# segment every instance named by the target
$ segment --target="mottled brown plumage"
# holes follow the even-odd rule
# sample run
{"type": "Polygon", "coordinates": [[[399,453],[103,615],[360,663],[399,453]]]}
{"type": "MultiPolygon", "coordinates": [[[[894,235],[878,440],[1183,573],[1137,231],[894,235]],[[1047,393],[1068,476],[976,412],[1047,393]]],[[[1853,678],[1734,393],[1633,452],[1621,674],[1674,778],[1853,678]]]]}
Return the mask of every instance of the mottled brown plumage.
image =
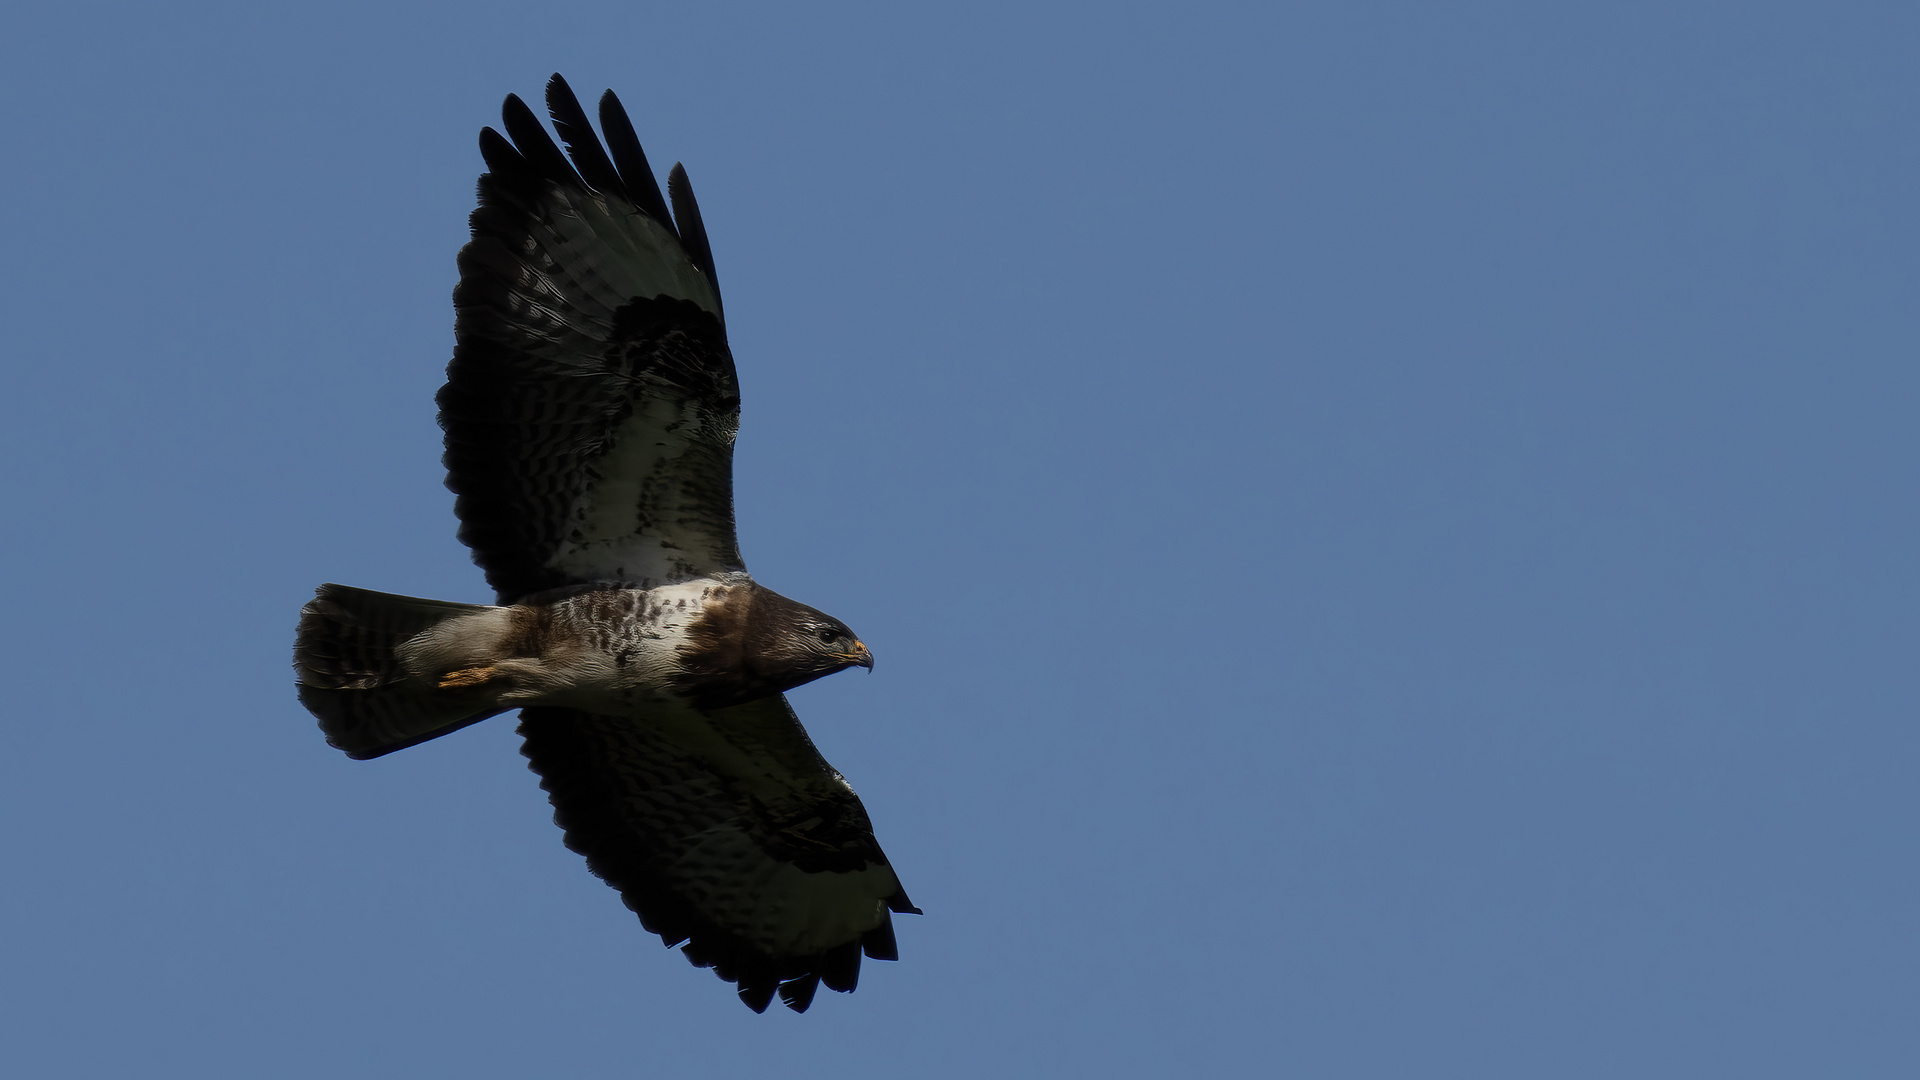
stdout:
{"type": "Polygon", "coordinates": [[[872,666],[871,654],[843,623],[754,583],[740,559],[731,504],[731,455],[741,402],[708,240],[684,172],[676,165],[663,199],[624,111],[610,92],[600,102],[604,148],[569,88],[556,74],[547,98],[564,154],[518,98],[506,99],[505,137],[487,128],[480,139],[487,165],[456,292],[456,349],[439,402],[460,534],[498,594],[499,606],[448,604],[327,584],[302,611],[295,653],[301,696],[332,744],[356,758],[374,758],[519,707],[525,754],[548,792],[566,840],[662,940],[731,982],[756,1012],[778,997],[803,1012],[821,984],[844,992],[856,986],[861,958],[896,959],[892,913],[913,912],[852,789],[816,752],[783,692],[849,666],[872,666]]]}

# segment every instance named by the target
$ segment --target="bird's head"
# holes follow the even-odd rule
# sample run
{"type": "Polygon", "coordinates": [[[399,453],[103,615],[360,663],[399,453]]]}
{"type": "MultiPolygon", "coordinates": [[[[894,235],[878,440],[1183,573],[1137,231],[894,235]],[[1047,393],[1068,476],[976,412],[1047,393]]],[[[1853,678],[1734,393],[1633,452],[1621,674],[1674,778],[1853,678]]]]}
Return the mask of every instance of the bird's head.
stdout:
{"type": "Polygon", "coordinates": [[[826,616],[821,616],[803,627],[801,633],[807,639],[813,652],[832,666],[830,671],[837,671],[850,666],[861,666],[871,671],[873,667],[873,659],[870,651],[843,622],[826,616]]]}
{"type": "Polygon", "coordinates": [[[778,686],[782,691],[856,665],[871,670],[874,662],[870,650],[845,623],[822,612],[786,598],[763,587],[757,587],[748,621],[745,660],[756,676],[778,686]]]}

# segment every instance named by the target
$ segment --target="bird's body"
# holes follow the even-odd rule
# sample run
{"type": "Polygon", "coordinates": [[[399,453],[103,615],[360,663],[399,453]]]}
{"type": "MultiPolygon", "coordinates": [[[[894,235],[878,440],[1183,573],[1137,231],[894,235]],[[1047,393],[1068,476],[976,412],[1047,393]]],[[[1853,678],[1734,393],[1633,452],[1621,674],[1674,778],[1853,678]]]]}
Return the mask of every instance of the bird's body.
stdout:
{"type": "Polygon", "coordinates": [[[851,788],[818,754],[784,699],[784,691],[850,666],[873,666],[868,650],[843,623],[753,582],[739,557],[731,503],[731,458],[740,402],[708,240],[683,170],[673,170],[670,214],[622,108],[610,92],[600,103],[605,149],[564,81],[555,75],[547,99],[569,160],[516,97],[506,102],[507,139],[486,128],[480,142],[488,164],[456,295],[456,352],[439,402],[461,535],[499,594],[499,605],[453,604],[327,584],[303,610],[295,653],[301,697],[334,745],[356,758],[376,758],[518,707],[530,766],[541,775],[567,839],[655,933],[738,986],[743,1001],[763,1010],[776,991],[790,1008],[805,1010],[819,984],[851,991],[862,957],[895,958],[891,913],[913,912],[851,788]]]}

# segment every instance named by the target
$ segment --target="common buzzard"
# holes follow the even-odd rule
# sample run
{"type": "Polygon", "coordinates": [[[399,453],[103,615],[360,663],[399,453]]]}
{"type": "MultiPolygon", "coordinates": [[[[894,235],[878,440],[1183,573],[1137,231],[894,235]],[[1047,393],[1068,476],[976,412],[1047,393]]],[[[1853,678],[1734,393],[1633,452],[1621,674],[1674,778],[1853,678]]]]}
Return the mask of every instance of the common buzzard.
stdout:
{"type": "Polygon", "coordinates": [[[301,613],[295,651],[300,697],[334,746],[359,759],[379,757],[517,707],[529,766],[541,777],[566,841],[662,941],[734,984],[746,1005],[763,1012],[776,992],[790,1009],[805,1011],[819,987],[854,990],[862,957],[896,959],[892,912],[914,913],[851,786],[817,753],[782,692],[850,666],[873,667],[870,652],[844,623],[755,583],[736,547],[730,466],[740,402],[709,241],[684,170],[674,165],[664,199],[626,113],[610,91],[599,102],[604,148],[567,83],[555,74],[546,100],[565,155],[520,98],[505,99],[505,135],[483,128],[479,144],[486,164],[454,295],[456,348],[438,404],[460,536],[498,595],[499,606],[462,605],[325,584],[301,613]]]}

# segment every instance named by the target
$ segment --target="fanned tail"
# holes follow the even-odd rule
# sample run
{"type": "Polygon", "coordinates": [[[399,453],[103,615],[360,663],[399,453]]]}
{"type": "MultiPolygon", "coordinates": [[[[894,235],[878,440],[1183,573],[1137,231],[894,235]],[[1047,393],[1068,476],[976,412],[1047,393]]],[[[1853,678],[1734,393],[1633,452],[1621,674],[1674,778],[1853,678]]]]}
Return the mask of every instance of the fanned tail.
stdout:
{"type": "Polygon", "coordinates": [[[377,757],[442,735],[504,711],[492,705],[476,713],[474,700],[447,692],[405,668],[398,653],[402,644],[449,620],[494,610],[485,606],[435,601],[327,583],[302,610],[296,637],[294,660],[301,702],[317,717],[329,743],[357,760],[377,757]]]}

